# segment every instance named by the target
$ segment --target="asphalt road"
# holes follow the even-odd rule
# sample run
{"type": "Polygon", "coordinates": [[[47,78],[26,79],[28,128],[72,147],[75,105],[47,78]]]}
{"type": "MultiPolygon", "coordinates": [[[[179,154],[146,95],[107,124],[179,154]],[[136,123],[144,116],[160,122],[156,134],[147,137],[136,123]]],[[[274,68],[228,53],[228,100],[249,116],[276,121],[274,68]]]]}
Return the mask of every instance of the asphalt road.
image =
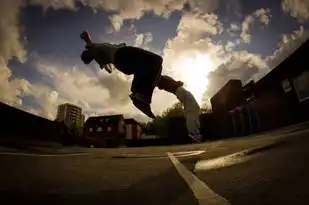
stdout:
{"type": "Polygon", "coordinates": [[[62,150],[53,150],[33,149],[20,151],[7,148],[0,148],[0,161],[1,165],[0,178],[0,197],[2,205],[11,204],[93,204],[116,205],[125,204],[144,205],[179,205],[236,204],[242,205],[291,204],[295,205],[309,204],[309,191],[308,187],[309,177],[309,131],[295,131],[271,133],[251,138],[244,138],[184,146],[139,148],[99,149],[89,149],[73,148],[62,150]]]}

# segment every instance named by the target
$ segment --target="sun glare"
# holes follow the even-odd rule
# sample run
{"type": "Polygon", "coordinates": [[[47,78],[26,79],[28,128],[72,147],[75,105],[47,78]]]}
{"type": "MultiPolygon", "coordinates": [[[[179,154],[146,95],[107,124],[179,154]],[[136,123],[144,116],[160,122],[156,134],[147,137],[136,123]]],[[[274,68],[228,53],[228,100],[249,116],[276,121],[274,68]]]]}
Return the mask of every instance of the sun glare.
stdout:
{"type": "Polygon", "coordinates": [[[203,95],[207,88],[208,84],[208,75],[213,69],[214,65],[209,55],[205,54],[196,54],[198,55],[187,57],[185,58],[176,63],[177,67],[175,67],[175,70],[178,75],[185,84],[184,86],[192,93],[198,102],[200,104],[201,104],[203,99],[203,95]]]}

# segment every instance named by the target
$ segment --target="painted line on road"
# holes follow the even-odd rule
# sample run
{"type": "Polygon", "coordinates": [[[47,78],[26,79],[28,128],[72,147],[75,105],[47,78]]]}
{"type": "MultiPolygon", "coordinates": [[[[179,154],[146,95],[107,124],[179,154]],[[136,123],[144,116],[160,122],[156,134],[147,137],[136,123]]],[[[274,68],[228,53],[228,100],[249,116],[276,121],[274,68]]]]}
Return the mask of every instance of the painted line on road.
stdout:
{"type": "MultiPolygon", "coordinates": [[[[159,159],[166,158],[168,157],[166,153],[162,154],[147,154],[149,155],[143,154],[125,154],[112,156],[112,158],[128,158],[145,159],[159,159]]],[[[173,155],[178,157],[178,158],[182,157],[186,157],[198,155],[202,154],[206,151],[204,150],[198,150],[196,151],[192,151],[174,152],[172,153],[173,155]]]]}
{"type": "Polygon", "coordinates": [[[191,172],[187,169],[185,167],[172,153],[167,153],[168,156],[172,163],[173,164],[180,175],[188,185],[199,203],[199,205],[230,205],[229,201],[223,197],[219,195],[213,191],[202,181],[191,172]]]}
{"type": "Polygon", "coordinates": [[[0,155],[4,155],[19,156],[26,156],[43,157],[60,157],[77,156],[83,156],[93,154],[91,153],[79,153],[63,154],[37,154],[25,153],[21,153],[5,152],[0,152],[0,155]]]}
{"type": "Polygon", "coordinates": [[[258,146],[230,154],[210,159],[202,160],[198,161],[195,165],[194,172],[201,171],[206,171],[216,169],[233,166],[242,163],[244,163],[250,160],[255,159],[258,155],[259,154],[263,153],[266,151],[277,148],[286,144],[286,142],[282,142],[278,141],[278,142],[267,144],[263,146],[258,146]]]}

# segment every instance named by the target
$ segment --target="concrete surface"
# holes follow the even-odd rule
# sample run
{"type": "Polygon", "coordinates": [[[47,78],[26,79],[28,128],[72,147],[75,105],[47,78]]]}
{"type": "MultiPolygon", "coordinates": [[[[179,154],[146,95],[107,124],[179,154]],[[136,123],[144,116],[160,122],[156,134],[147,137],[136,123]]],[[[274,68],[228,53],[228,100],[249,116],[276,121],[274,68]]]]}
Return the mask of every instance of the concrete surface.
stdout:
{"type": "Polygon", "coordinates": [[[116,205],[124,204],[167,205],[177,205],[234,204],[246,205],[287,204],[300,205],[309,203],[309,189],[307,188],[309,168],[309,131],[296,129],[275,132],[249,138],[242,138],[192,145],[137,148],[102,149],[90,149],[76,148],[58,149],[45,151],[38,149],[30,151],[22,151],[1,147],[0,152],[1,173],[0,178],[0,192],[1,204],[93,204],[116,205]],[[177,153],[186,151],[202,151],[195,155],[178,157],[177,153]],[[238,152],[234,157],[222,157],[238,152]],[[119,156],[127,155],[127,158],[113,158],[119,156]],[[138,156],[147,155],[151,157],[138,158],[138,156]],[[174,156],[172,161],[167,152],[174,156]],[[133,154],[136,157],[130,158],[133,154]]]}

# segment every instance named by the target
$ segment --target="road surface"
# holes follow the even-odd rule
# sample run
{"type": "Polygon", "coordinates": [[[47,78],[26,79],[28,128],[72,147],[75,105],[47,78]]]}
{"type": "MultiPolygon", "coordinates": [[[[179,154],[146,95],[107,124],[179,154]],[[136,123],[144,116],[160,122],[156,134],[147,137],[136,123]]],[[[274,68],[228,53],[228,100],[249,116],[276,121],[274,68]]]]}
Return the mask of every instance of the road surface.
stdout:
{"type": "Polygon", "coordinates": [[[270,133],[249,138],[242,138],[199,144],[181,146],[137,148],[96,149],[69,148],[61,150],[47,150],[31,149],[22,151],[1,147],[0,152],[1,171],[0,176],[0,192],[1,204],[75,204],[93,204],[115,205],[128,204],[141,205],[205,205],[226,204],[244,205],[291,204],[296,205],[309,204],[309,191],[308,187],[309,177],[309,130],[295,130],[284,132],[270,133]]]}

